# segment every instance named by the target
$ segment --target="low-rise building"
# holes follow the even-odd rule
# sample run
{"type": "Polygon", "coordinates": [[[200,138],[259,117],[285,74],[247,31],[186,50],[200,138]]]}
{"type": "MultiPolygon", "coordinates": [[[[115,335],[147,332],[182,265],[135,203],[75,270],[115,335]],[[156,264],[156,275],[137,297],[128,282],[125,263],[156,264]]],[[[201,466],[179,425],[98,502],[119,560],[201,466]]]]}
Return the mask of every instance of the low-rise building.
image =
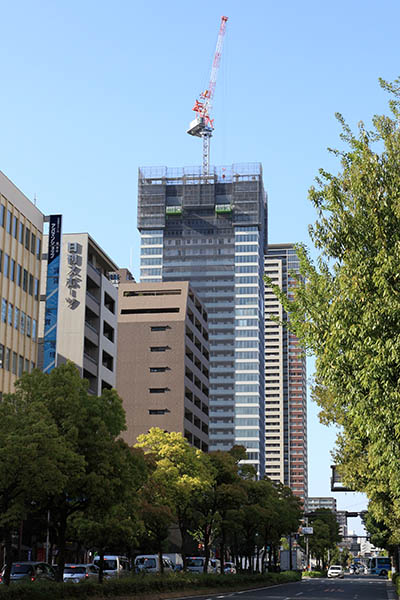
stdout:
{"type": "Polygon", "coordinates": [[[41,248],[44,216],[28,198],[0,171],[0,325],[0,394],[13,392],[15,380],[25,372],[30,372],[37,364],[38,347],[37,343],[39,310],[39,291],[41,248]]]}
{"type": "MultiPolygon", "coordinates": [[[[74,361],[82,376],[89,381],[89,391],[99,396],[104,388],[116,388],[117,309],[118,291],[108,277],[108,272],[115,272],[118,268],[88,233],[62,234],[59,275],[57,329],[54,365],[58,365],[67,360],[74,361]]],[[[43,366],[44,347],[45,297],[47,270],[47,254],[43,254],[39,333],[41,342],[41,366],[43,366]]],[[[44,250],[48,248],[48,235],[44,240],[44,250]]]]}

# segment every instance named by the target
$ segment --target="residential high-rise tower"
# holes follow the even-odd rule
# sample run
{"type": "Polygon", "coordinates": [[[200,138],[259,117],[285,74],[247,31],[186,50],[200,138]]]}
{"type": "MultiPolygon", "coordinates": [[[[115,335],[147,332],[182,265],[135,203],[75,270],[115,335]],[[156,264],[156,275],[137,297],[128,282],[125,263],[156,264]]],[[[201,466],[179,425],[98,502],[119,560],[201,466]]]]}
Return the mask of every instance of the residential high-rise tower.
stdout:
{"type": "MultiPolygon", "coordinates": [[[[292,492],[303,500],[307,500],[308,478],[307,455],[307,407],[306,384],[306,360],[298,339],[287,328],[280,325],[268,316],[272,315],[282,322],[287,320],[287,315],[271,288],[265,287],[265,399],[266,421],[266,475],[273,480],[280,481],[291,488],[292,492]]],[[[299,272],[299,262],[293,244],[269,245],[265,258],[265,273],[290,297],[296,282],[289,272],[299,272]]]]}
{"type": "Polygon", "coordinates": [[[264,307],[263,264],[267,241],[267,211],[261,165],[257,163],[211,168],[208,175],[203,175],[201,167],[180,168],[148,167],[139,169],[138,225],[141,236],[141,282],[188,280],[204,305],[208,315],[210,346],[210,450],[228,450],[235,444],[244,445],[247,451],[247,463],[256,466],[259,475],[263,475],[265,466],[264,447],[265,442],[264,423],[264,307]]]}

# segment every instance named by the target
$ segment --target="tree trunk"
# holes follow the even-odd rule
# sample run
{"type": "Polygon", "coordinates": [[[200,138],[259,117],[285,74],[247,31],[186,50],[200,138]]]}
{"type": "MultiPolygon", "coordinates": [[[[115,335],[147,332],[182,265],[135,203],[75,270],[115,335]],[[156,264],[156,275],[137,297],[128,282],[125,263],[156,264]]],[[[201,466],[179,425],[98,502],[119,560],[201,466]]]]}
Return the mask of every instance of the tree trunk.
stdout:
{"type": "Polygon", "coordinates": [[[4,582],[8,587],[10,583],[10,577],[12,564],[13,560],[12,551],[12,537],[11,530],[7,528],[4,533],[5,550],[5,554],[6,566],[4,577],[4,582]]]}
{"type": "Polygon", "coordinates": [[[158,556],[159,558],[160,574],[163,575],[164,573],[164,567],[162,557],[162,542],[159,540],[158,556]]]}
{"type": "Polygon", "coordinates": [[[57,559],[57,567],[56,580],[59,582],[63,582],[63,576],[65,563],[66,547],[66,539],[67,517],[63,512],[60,516],[60,521],[58,529],[58,545],[59,551],[57,559]]]}

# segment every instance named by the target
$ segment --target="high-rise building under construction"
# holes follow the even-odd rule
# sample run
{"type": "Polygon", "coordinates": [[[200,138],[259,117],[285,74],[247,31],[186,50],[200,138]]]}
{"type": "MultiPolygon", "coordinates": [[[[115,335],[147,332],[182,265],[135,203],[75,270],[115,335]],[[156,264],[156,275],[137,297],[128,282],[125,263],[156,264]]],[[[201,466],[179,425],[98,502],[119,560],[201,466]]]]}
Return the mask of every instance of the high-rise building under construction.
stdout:
{"type": "Polygon", "coordinates": [[[264,334],[264,287],[263,283],[264,257],[267,247],[267,208],[260,163],[246,164],[210,168],[208,175],[199,167],[182,168],[146,167],[139,169],[138,203],[138,228],[141,234],[141,282],[188,280],[207,310],[210,341],[210,450],[227,450],[237,443],[246,447],[248,463],[256,466],[259,476],[265,473],[264,334]]]}

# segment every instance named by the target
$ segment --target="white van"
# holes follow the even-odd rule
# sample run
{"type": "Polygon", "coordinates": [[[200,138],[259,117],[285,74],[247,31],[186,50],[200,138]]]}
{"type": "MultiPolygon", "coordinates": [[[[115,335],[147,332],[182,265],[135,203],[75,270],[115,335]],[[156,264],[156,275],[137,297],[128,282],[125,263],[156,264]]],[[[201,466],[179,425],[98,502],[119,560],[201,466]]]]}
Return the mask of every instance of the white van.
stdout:
{"type": "MultiPolygon", "coordinates": [[[[129,575],[130,569],[130,562],[128,558],[124,556],[114,555],[104,555],[104,565],[103,572],[106,577],[119,577],[129,575]]],[[[93,562],[96,566],[100,568],[100,556],[95,556],[93,562]]]]}
{"type": "MultiPolygon", "coordinates": [[[[155,554],[153,555],[140,555],[135,558],[134,564],[136,573],[156,573],[160,572],[159,555],[155,554]]],[[[164,572],[173,572],[175,567],[175,566],[171,559],[168,556],[164,555],[162,557],[163,562],[163,566],[164,572]]]]}
{"type": "MultiPolygon", "coordinates": [[[[204,571],[205,557],[188,557],[186,560],[187,571],[197,573],[203,573],[204,571]]],[[[215,572],[210,559],[209,559],[207,571],[209,573],[215,572]]]]}

